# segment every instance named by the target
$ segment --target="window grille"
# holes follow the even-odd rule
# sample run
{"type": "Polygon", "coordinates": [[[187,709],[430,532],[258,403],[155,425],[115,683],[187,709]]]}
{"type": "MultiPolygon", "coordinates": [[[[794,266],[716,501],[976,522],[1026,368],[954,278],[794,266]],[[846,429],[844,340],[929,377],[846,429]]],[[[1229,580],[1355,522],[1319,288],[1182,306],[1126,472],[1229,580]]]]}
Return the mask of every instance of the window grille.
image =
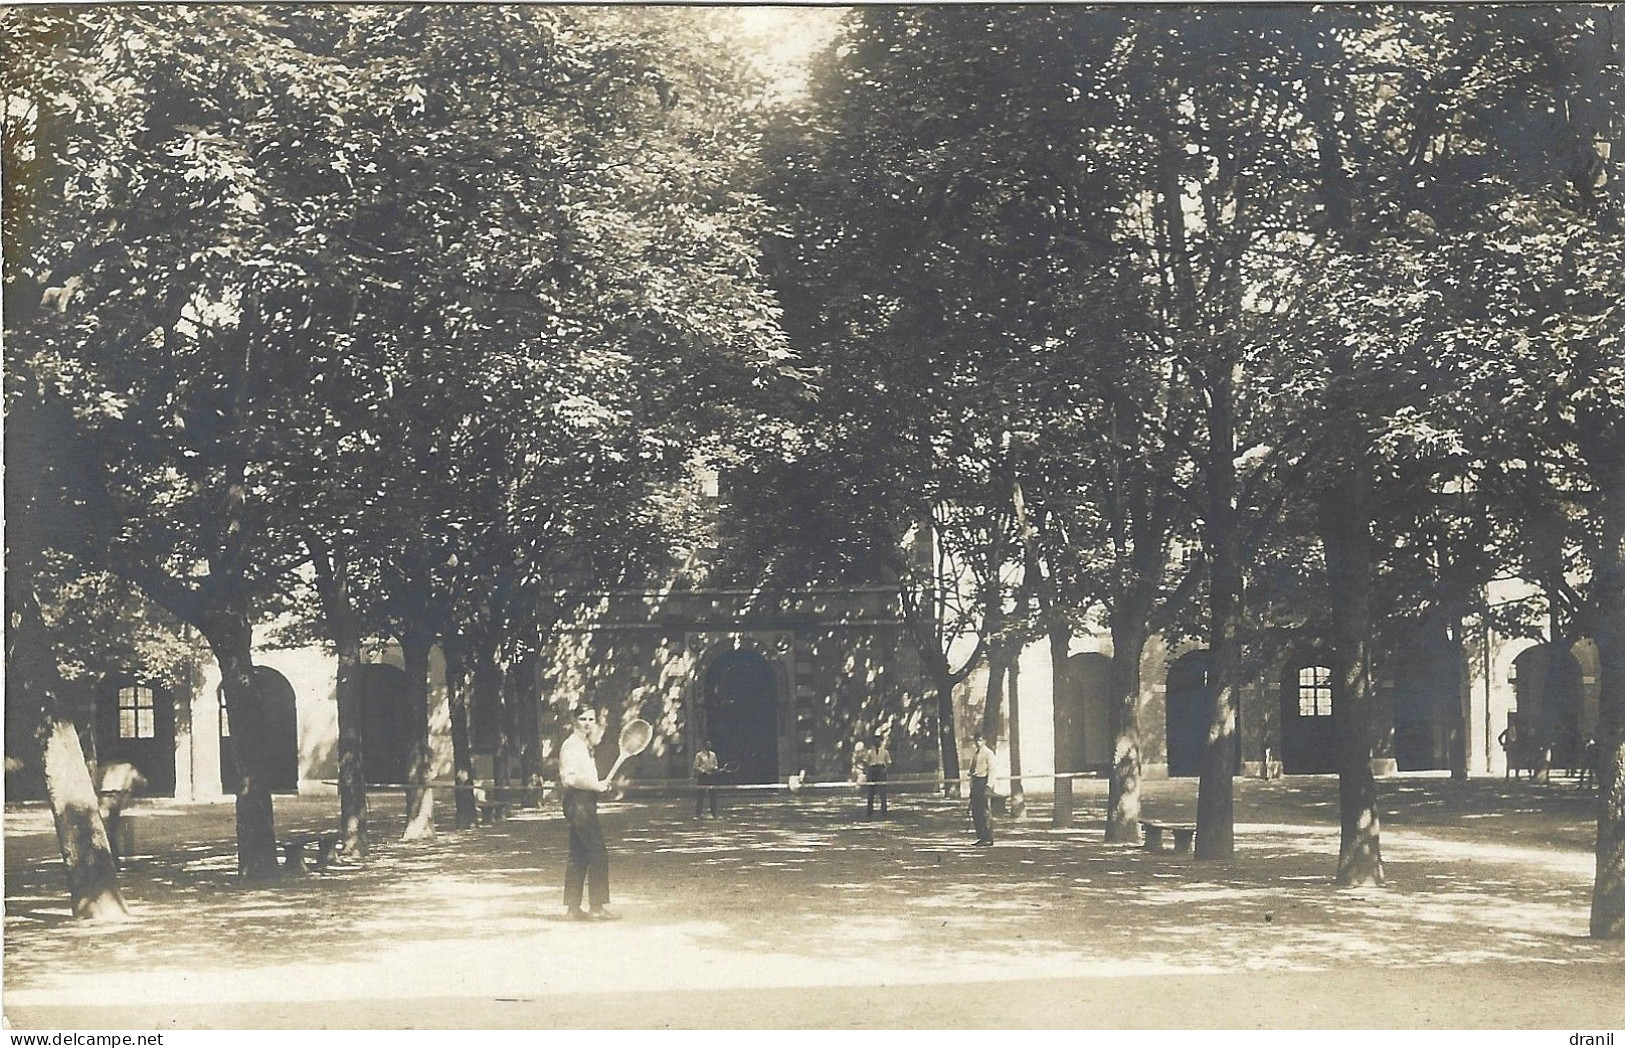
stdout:
{"type": "Polygon", "coordinates": [[[1304,717],[1324,717],[1332,715],[1332,702],[1331,669],[1325,666],[1308,666],[1300,668],[1298,676],[1298,696],[1299,716],[1304,717]]]}
{"type": "Polygon", "coordinates": [[[155,715],[156,711],[156,696],[153,688],[145,685],[129,685],[118,688],[119,737],[126,739],[139,739],[154,738],[156,733],[155,715]]]}

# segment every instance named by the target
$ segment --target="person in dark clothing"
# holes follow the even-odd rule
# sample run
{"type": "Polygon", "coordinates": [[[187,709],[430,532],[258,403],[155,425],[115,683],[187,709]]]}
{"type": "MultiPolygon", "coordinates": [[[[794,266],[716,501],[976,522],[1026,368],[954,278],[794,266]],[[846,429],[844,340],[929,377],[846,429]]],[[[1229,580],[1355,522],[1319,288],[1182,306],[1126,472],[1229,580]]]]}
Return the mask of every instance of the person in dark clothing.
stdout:
{"type": "Polygon", "coordinates": [[[1580,745],[1580,758],[1579,773],[1576,783],[1576,789],[1595,788],[1599,781],[1601,750],[1594,736],[1587,732],[1580,745]]]}

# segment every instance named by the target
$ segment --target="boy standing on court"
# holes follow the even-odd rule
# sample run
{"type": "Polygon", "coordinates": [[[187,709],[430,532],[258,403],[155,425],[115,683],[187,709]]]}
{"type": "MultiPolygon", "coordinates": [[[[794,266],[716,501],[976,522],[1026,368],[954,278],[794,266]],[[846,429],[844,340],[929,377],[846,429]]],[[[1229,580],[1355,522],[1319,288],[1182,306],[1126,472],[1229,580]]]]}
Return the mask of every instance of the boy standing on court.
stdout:
{"type": "Polygon", "coordinates": [[[882,819],[888,816],[887,780],[891,758],[883,736],[877,733],[873,738],[874,746],[865,753],[866,766],[865,771],[868,792],[866,817],[873,819],[875,803],[878,795],[882,819]]]}
{"type": "Polygon", "coordinates": [[[973,753],[970,763],[970,800],[971,812],[976,833],[975,846],[991,846],[993,842],[989,810],[989,784],[993,761],[993,750],[986,744],[982,730],[977,730],[973,737],[973,753]]]}
{"type": "Polygon", "coordinates": [[[696,778],[696,789],[694,818],[702,817],[705,802],[709,800],[710,814],[714,819],[717,815],[717,803],[715,781],[720,765],[716,754],[711,748],[711,742],[707,739],[702,741],[701,747],[694,759],[694,770],[696,778]]]}
{"type": "Polygon", "coordinates": [[[572,709],[572,732],[560,748],[560,778],[564,811],[569,830],[569,857],[566,869],[564,897],[568,918],[574,920],[614,920],[618,917],[605,909],[609,896],[607,849],[597,815],[597,795],[609,791],[611,784],[599,778],[593,751],[592,736],[597,724],[596,713],[590,708],[577,706],[572,709]],[[589,909],[582,911],[584,881],[589,909]]]}

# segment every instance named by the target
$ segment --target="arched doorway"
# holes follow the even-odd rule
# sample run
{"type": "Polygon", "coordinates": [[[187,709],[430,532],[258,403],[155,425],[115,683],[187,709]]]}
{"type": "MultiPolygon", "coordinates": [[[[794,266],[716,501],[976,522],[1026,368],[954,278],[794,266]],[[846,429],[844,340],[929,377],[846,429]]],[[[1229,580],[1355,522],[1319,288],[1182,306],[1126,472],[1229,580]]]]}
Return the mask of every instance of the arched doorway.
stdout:
{"type": "Polygon", "coordinates": [[[358,667],[357,687],[363,737],[363,768],[368,785],[399,785],[405,783],[408,775],[412,738],[411,714],[407,702],[407,680],[404,672],[397,667],[379,664],[366,664],[358,667]]]}
{"type": "Polygon", "coordinates": [[[1338,741],[1332,703],[1332,671],[1329,658],[1321,655],[1307,655],[1287,663],[1280,683],[1283,772],[1290,774],[1321,774],[1336,772],[1338,741]]]}
{"type": "Polygon", "coordinates": [[[106,680],[97,691],[95,713],[95,759],[102,764],[123,761],[134,765],[147,781],[142,793],[157,796],[173,796],[176,783],[175,714],[172,694],[159,684],[130,677],[121,677],[106,680]]]}
{"type": "Polygon", "coordinates": [[[730,782],[753,783],[777,782],[780,777],[779,754],[778,682],[772,666],[762,655],[749,651],[732,651],[718,657],[707,671],[703,685],[701,735],[709,739],[723,766],[733,768],[724,778],[730,782]]]}
{"type": "Polygon", "coordinates": [[[1557,767],[1576,767],[1581,735],[1580,718],[1582,675],[1579,663],[1571,652],[1563,652],[1554,673],[1551,663],[1552,645],[1541,643],[1519,654],[1513,663],[1516,709],[1513,714],[1522,735],[1533,730],[1533,747],[1551,746],[1551,763],[1557,767]]]}
{"type": "MultiPolygon", "coordinates": [[[[283,675],[270,667],[254,666],[251,671],[253,684],[261,707],[264,711],[265,732],[264,747],[264,769],[272,792],[296,792],[298,788],[299,766],[296,703],[295,691],[283,675]]],[[[223,699],[220,705],[220,764],[222,789],[226,794],[236,793],[241,785],[241,776],[232,739],[227,707],[223,699]]]]}
{"type": "Polygon", "coordinates": [[[1112,757],[1108,706],[1110,686],[1110,657],[1097,652],[1075,654],[1068,659],[1064,690],[1055,705],[1056,770],[1074,772],[1109,769],[1112,757]]]}
{"type": "Polygon", "coordinates": [[[1460,646],[1437,623],[1422,622],[1394,661],[1392,675],[1392,710],[1394,734],[1394,756],[1400,771],[1448,769],[1451,728],[1461,714],[1463,675],[1460,646]]]}
{"type": "Polygon", "coordinates": [[[1166,699],[1166,734],[1169,775],[1175,777],[1199,775],[1209,727],[1212,720],[1214,694],[1211,682],[1211,659],[1208,650],[1195,650],[1179,657],[1170,665],[1167,676],[1166,699]]]}

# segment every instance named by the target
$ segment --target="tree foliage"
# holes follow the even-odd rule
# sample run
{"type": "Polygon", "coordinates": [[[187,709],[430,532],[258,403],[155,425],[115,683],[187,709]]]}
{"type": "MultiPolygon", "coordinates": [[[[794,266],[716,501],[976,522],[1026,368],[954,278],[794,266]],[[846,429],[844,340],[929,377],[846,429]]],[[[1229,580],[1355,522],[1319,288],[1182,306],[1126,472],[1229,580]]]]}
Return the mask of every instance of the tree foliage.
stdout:
{"type": "MultiPolygon", "coordinates": [[[[700,436],[741,416],[743,394],[794,375],[754,260],[762,207],[746,190],[749,138],[740,91],[681,20],[560,8],[398,8],[301,9],[126,8],[94,19],[59,11],[8,12],[7,152],[8,278],[8,369],[72,408],[67,439],[93,467],[75,496],[89,524],[74,552],[129,579],[208,637],[218,659],[247,665],[248,624],[271,608],[294,604],[312,556],[345,564],[365,629],[401,621],[398,579],[437,569],[444,588],[479,586],[495,571],[516,569],[522,604],[583,573],[619,578],[631,563],[655,563],[676,540],[655,494],[680,477],[700,436]]],[[[258,866],[271,836],[268,796],[254,805],[258,866]]],[[[502,624],[508,638],[535,633],[532,617],[502,624]]]]}

